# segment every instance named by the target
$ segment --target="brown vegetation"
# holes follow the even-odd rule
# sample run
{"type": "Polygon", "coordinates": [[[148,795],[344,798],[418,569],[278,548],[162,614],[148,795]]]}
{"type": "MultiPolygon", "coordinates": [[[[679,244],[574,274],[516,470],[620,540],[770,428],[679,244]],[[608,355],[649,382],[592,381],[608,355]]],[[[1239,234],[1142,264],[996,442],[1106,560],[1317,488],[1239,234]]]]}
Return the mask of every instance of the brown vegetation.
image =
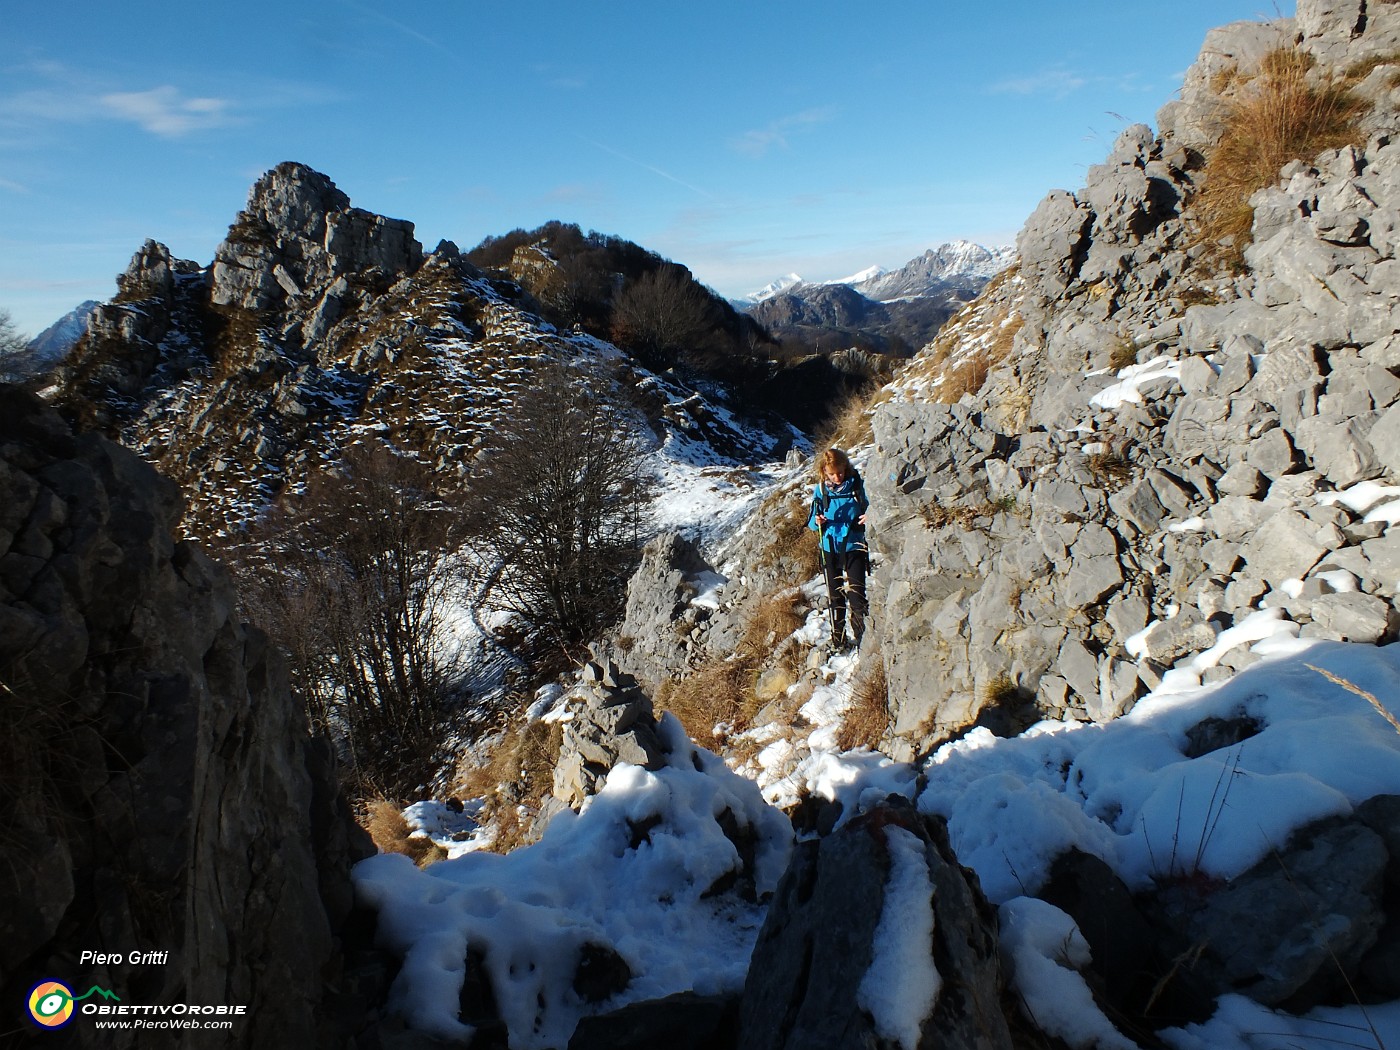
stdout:
{"type": "Polygon", "coordinates": [[[744,634],[733,656],[710,659],[681,680],[664,683],[656,698],[657,705],[675,714],[692,738],[703,743],[713,739],[716,726],[724,725],[737,732],[748,725],[760,706],[755,687],[760,671],[766,666],[782,666],[772,660],[787,661],[786,668],[794,676],[797,671],[797,652],[794,646],[783,647],[783,642],[800,627],[805,617],[800,592],[794,589],[764,595],[751,606],[744,634]]]}
{"type": "Polygon", "coordinates": [[[862,746],[876,751],[890,724],[887,677],[883,661],[876,659],[863,667],[861,673],[852,684],[852,698],[836,738],[837,745],[845,751],[862,746]]]}
{"type": "Polygon", "coordinates": [[[821,572],[820,556],[815,535],[807,526],[810,507],[806,499],[807,490],[803,489],[794,493],[789,490],[770,496],[769,500],[784,504],[781,513],[772,513],[767,501],[758,513],[759,519],[770,522],[771,540],[757,556],[758,567],[779,569],[780,585],[798,586],[821,572]]]}
{"type": "Polygon", "coordinates": [[[534,721],[508,729],[490,752],[486,764],[461,770],[454,786],[461,796],[488,800],[480,820],[494,829],[489,848],[493,852],[506,853],[528,841],[529,816],[537,813],[545,797],[551,790],[563,739],[562,726],[556,722],[534,721]]]}
{"type": "Polygon", "coordinates": [[[434,489],[438,481],[427,467],[380,446],[348,448],[336,473],[315,476],[300,496],[287,499],[265,517],[243,548],[231,551],[247,616],[267,629],[289,658],[292,685],[316,729],[342,738],[350,758],[348,774],[354,794],[392,796],[409,794],[430,774],[458,674],[440,648],[449,571],[442,553],[455,547],[458,525],[451,501],[434,489]]]}
{"type": "Polygon", "coordinates": [[[424,835],[414,835],[398,805],[384,798],[369,801],[359,819],[360,824],[369,834],[377,848],[383,853],[394,853],[407,855],[420,869],[447,857],[447,851],[424,835]]]}
{"type": "Polygon", "coordinates": [[[1356,121],[1364,104],[1349,90],[1346,81],[1315,73],[1312,55],[1287,47],[1267,54],[1254,77],[1219,78],[1219,88],[1235,92],[1223,102],[1224,128],[1220,140],[1208,158],[1198,210],[1201,241],[1219,251],[1221,260],[1238,268],[1251,235],[1253,212],[1248,200],[1254,192],[1276,181],[1283,166],[1293,160],[1310,160],[1322,151],[1346,145],[1354,138],[1356,121]]]}

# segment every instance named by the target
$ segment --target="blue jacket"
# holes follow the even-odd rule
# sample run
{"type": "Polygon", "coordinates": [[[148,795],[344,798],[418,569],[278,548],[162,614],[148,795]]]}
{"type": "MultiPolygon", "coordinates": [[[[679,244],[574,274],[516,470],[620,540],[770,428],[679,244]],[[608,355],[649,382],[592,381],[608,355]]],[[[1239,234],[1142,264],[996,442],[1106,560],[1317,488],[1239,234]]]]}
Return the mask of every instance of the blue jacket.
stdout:
{"type": "Polygon", "coordinates": [[[820,545],[824,550],[835,553],[867,549],[864,526],[858,520],[866,511],[869,506],[861,476],[853,470],[851,475],[838,485],[828,486],[824,481],[815,486],[807,528],[820,532],[820,545]],[[828,518],[824,529],[816,520],[818,513],[828,518]]]}

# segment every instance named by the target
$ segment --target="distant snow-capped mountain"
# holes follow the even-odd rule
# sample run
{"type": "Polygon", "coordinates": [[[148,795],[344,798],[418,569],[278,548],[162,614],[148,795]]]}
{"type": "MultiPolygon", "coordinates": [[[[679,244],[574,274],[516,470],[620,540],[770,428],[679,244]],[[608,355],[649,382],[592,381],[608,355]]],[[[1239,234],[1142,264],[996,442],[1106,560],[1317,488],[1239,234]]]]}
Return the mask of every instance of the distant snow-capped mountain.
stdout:
{"type": "Polygon", "coordinates": [[[64,355],[85,332],[88,319],[99,304],[95,301],[85,301],[59,319],[30,341],[28,345],[30,351],[43,361],[52,361],[64,355]]]}
{"type": "Polygon", "coordinates": [[[848,277],[829,281],[820,282],[825,285],[841,284],[857,288],[859,290],[860,286],[869,282],[875,281],[887,273],[882,267],[876,265],[864,269],[848,277]]]}
{"type": "Polygon", "coordinates": [[[943,293],[949,285],[971,281],[984,283],[1014,261],[1015,249],[1011,246],[999,246],[990,249],[966,240],[956,240],[927,251],[897,270],[889,272],[877,271],[865,279],[846,282],[872,300],[883,302],[943,293]]]}
{"type": "Polygon", "coordinates": [[[951,286],[984,283],[1011,263],[1015,256],[1015,248],[1009,245],[989,248],[960,238],[929,250],[896,270],[888,271],[876,264],[847,277],[810,283],[794,272],[772,282],[761,290],[731,301],[740,309],[753,307],[785,294],[804,295],[804,290],[843,285],[854,289],[875,303],[927,296],[943,297],[951,286]]]}
{"type": "Polygon", "coordinates": [[[1011,246],[988,248],[966,240],[956,240],[929,250],[893,272],[873,266],[848,277],[830,281],[806,282],[792,274],[733,304],[756,319],[776,338],[810,347],[858,345],[887,353],[906,354],[926,344],[948,318],[980,293],[989,280],[1016,258],[1011,246]]]}

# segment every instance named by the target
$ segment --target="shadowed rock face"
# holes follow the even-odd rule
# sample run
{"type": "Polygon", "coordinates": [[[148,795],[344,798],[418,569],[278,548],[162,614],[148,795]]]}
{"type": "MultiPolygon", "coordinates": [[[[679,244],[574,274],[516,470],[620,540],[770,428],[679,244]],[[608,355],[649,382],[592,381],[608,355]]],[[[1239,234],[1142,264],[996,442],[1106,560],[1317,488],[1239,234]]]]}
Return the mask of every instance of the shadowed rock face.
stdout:
{"type": "Polygon", "coordinates": [[[881,947],[876,940],[892,878],[891,835],[909,836],[920,845],[935,916],[928,948],[930,963],[941,979],[941,989],[919,1027],[918,1046],[997,1050],[1013,1045],[1002,1009],[995,917],[975,881],[957,863],[941,823],[920,816],[905,800],[893,798],[824,839],[800,844],[776,892],[753,956],[741,1006],[740,1046],[754,1050],[873,1047],[893,1045],[887,1033],[879,1032],[868,1003],[862,1001],[861,986],[881,947]]]}
{"type": "MultiPolygon", "coordinates": [[[[347,866],[362,851],[336,790],[329,757],[310,742],[302,713],[289,694],[280,660],[262,634],[238,622],[233,588],[225,572],[192,545],[171,540],[181,509],[177,488],[132,454],[96,436],[75,436],[53,411],[11,387],[0,392],[0,670],[6,721],[0,818],[0,997],[17,1004],[40,979],[65,980],[77,995],[96,983],[130,1004],[240,1004],[248,1014],[201,1045],[250,1047],[314,1042],[324,981],[336,958],[332,935],[351,908],[347,866]],[[102,966],[81,959],[83,950],[118,956],[102,966]],[[131,963],[132,953],[164,953],[159,962],[131,963]]],[[[177,1046],[174,1033],[100,1033],[81,1016],[69,1026],[70,1046],[177,1046]]]]}

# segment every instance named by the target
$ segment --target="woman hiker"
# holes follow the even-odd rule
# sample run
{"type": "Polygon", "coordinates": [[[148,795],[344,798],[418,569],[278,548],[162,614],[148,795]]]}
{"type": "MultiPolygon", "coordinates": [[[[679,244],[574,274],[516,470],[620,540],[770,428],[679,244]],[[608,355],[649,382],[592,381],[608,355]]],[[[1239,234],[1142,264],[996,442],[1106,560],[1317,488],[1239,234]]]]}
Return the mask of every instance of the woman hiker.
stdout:
{"type": "Polygon", "coordinates": [[[814,491],[807,527],[819,533],[821,561],[828,589],[832,634],[831,645],[834,650],[845,648],[845,632],[848,607],[854,646],[860,646],[868,608],[865,585],[869,557],[864,528],[868,503],[862,479],[843,450],[832,447],[822,455],[817,464],[819,480],[814,491]]]}

